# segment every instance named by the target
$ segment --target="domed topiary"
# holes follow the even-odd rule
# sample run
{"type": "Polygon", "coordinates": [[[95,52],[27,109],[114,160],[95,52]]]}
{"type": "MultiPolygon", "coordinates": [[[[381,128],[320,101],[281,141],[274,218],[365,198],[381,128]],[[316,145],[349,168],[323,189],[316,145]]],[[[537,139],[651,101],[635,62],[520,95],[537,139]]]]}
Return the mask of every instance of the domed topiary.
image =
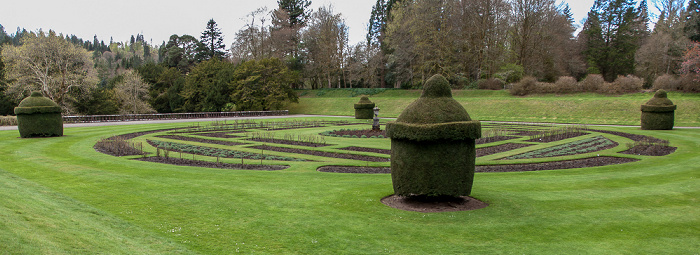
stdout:
{"type": "Polygon", "coordinates": [[[355,113],[355,118],[358,119],[373,119],[374,114],[373,111],[374,106],[375,108],[375,103],[371,102],[368,98],[367,96],[362,96],[359,102],[355,104],[354,103],[355,113]]]}
{"type": "Polygon", "coordinates": [[[63,136],[63,122],[61,114],[61,108],[56,103],[49,99],[42,96],[41,92],[33,92],[30,97],[25,98],[14,110],[17,117],[19,133],[22,138],[34,137],[63,136]]]}
{"type": "Polygon", "coordinates": [[[409,105],[400,115],[395,122],[389,122],[386,127],[386,135],[391,138],[391,174],[395,194],[401,196],[465,196],[471,194],[475,167],[475,140],[481,137],[481,126],[479,121],[473,121],[465,109],[453,98],[448,81],[442,75],[435,75],[427,81],[421,97],[409,105]]]}
{"type": "Polygon", "coordinates": [[[677,106],[673,104],[671,100],[667,98],[667,92],[663,90],[658,90],[655,94],[653,98],[641,106],[641,128],[645,130],[669,130],[673,129],[674,123],[674,113],[677,107],[677,106]]]}

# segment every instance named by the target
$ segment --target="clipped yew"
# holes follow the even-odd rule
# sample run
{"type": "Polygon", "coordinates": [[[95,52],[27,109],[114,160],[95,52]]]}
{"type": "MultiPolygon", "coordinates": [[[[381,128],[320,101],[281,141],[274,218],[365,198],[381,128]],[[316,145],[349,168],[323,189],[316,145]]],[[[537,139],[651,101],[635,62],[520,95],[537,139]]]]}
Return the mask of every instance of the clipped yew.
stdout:
{"type": "Polygon", "coordinates": [[[472,120],[466,110],[453,98],[448,81],[442,75],[435,75],[427,81],[421,97],[409,105],[394,122],[389,122],[386,127],[386,134],[391,140],[391,174],[394,190],[396,195],[408,197],[423,196],[434,197],[455,196],[468,196],[471,192],[475,168],[475,140],[481,137],[481,125],[479,121],[472,120]]]}
{"type": "Polygon", "coordinates": [[[362,96],[359,102],[355,104],[354,103],[355,113],[355,118],[358,119],[372,119],[374,115],[373,110],[374,106],[375,108],[375,103],[371,102],[367,96],[362,96]]]}
{"type": "Polygon", "coordinates": [[[664,90],[658,90],[655,94],[653,98],[641,106],[641,128],[645,130],[669,130],[673,129],[674,123],[674,116],[677,106],[673,104],[671,100],[667,96],[667,92],[664,90]]]}
{"type": "Polygon", "coordinates": [[[30,96],[21,101],[19,105],[13,109],[17,116],[18,128],[21,138],[38,137],[63,136],[63,122],[61,114],[61,108],[53,101],[45,97],[44,98],[40,92],[33,92],[30,96]]]}

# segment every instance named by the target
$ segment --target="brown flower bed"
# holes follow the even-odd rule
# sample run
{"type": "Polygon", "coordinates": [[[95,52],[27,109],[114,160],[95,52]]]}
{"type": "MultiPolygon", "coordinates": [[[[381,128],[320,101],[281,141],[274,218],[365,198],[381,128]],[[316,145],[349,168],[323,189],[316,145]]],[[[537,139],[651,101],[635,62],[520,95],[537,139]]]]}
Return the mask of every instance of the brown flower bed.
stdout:
{"type": "Polygon", "coordinates": [[[553,135],[527,140],[529,142],[540,142],[545,143],[563,140],[580,136],[586,135],[589,133],[583,132],[568,132],[566,133],[553,135]]]}
{"type": "Polygon", "coordinates": [[[137,158],[133,160],[135,160],[151,162],[182,166],[206,167],[209,168],[234,169],[243,170],[261,170],[268,171],[283,170],[289,168],[289,166],[281,165],[267,165],[245,164],[218,163],[216,162],[202,161],[186,159],[175,158],[167,157],[146,157],[142,158],[137,158]]]}
{"type": "Polygon", "coordinates": [[[476,157],[480,157],[494,154],[498,153],[517,149],[532,146],[531,144],[508,143],[507,143],[506,144],[502,144],[500,145],[481,148],[477,148],[476,151],[476,157]]]}
{"type": "Polygon", "coordinates": [[[635,155],[652,156],[665,156],[670,154],[676,151],[677,147],[666,146],[660,145],[639,145],[619,153],[635,155]]]}
{"type": "Polygon", "coordinates": [[[195,142],[213,144],[232,146],[241,145],[245,145],[248,143],[232,142],[228,141],[214,140],[199,138],[183,136],[175,135],[159,135],[155,137],[157,137],[171,139],[178,140],[195,142]]]}
{"type": "Polygon", "coordinates": [[[375,162],[387,162],[391,159],[387,158],[370,156],[362,155],[341,153],[325,152],[321,151],[309,150],[294,148],[277,147],[275,146],[262,145],[260,146],[249,147],[251,148],[265,150],[280,152],[300,154],[311,155],[316,156],[336,158],[356,160],[375,162]]]}
{"type": "Polygon", "coordinates": [[[519,138],[521,137],[511,136],[494,136],[492,137],[488,137],[476,139],[476,144],[484,144],[502,141],[514,139],[519,138]]]}
{"type": "Polygon", "coordinates": [[[385,130],[375,131],[374,131],[370,129],[364,129],[360,130],[346,130],[330,132],[328,133],[340,136],[347,135],[352,136],[354,135],[358,137],[362,137],[363,134],[367,137],[376,136],[374,137],[381,135],[386,138],[386,135],[385,130]]]}
{"type": "MultiPolygon", "coordinates": [[[[638,159],[624,158],[603,156],[605,157],[596,157],[581,159],[562,161],[540,163],[520,164],[496,165],[476,166],[476,172],[517,172],[530,171],[553,170],[565,169],[582,168],[620,164],[638,161],[638,159]]],[[[325,166],[317,169],[317,170],[322,172],[345,173],[391,173],[390,167],[364,167],[342,166],[325,166]]]]}
{"type": "Polygon", "coordinates": [[[272,143],[281,144],[292,145],[310,147],[322,147],[329,146],[332,144],[318,143],[306,142],[281,139],[258,138],[251,138],[246,140],[260,142],[272,143]]]}
{"type": "Polygon", "coordinates": [[[362,152],[368,152],[384,154],[390,155],[391,154],[391,150],[383,149],[369,148],[365,147],[349,146],[351,147],[339,148],[341,150],[355,151],[362,152]]]}

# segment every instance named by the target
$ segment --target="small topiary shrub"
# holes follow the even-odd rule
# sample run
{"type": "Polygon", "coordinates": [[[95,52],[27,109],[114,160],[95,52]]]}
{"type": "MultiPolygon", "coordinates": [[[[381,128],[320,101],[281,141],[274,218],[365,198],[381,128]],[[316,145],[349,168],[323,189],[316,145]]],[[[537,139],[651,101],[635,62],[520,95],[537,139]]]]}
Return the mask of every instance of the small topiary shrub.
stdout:
{"type": "Polygon", "coordinates": [[[428,80],[420,98],[409,105],[400,115],[396,121],[387,123],[386,128],[387,136],[391,138],[391,174],[395,195],[408,197],[423,196],[435,197],[450,196],[465,196],[470,194],[473,182],[475,166],[475,140],[481,136],[481,126],[479,121],[472,121],[468,113],[452,96],[448,81],[442,75],[435,75],[428,80]]]}
{"type": "Polygon", "coordinates": [[[655,94],[653,98],[641,106],[642,115],[641,116],[641,128],[645,130],[669,130],[673,129],[674,123],[674,113],[677,106],[673,104],[671,100],[667,98],[667,92],[663,90],[658,90],[655,94]]]}
{"type": "Polygon", "coordinates": [[[373,119],[374,114],[373,111],[374,106],[375,108],[375,103],[371,102],[368,98],[367,96],[362,96],[359,102],[354,105],[355,111],[355,118],[358,119],[373,119]]]}
{"type": "Polygon", "coordinates": [[[22,138],[37,137],[63,136],[63,122],[61,114],[61,109],[56,103],[49,99],[44,97],[40,92],[33,92],[30,97],[25,98],[14,110],[15,114],[17,115],[18,129],[22,138]]]}

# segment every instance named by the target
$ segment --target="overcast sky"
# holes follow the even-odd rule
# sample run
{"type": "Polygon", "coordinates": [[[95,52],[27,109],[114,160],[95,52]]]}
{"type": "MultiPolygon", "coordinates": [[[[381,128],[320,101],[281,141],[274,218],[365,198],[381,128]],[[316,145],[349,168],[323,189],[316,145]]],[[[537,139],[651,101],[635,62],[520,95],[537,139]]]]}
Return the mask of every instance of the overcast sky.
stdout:
{"type": "MultiPolygon", "coordinates": [[[[128,41],[132,35],[143,34],[146,40],[159,45],[173,34],[189,34],[199,38],[209,19],[214,18],[223,34],[228,48],[235,38],[235,33],[244,26],[246,15],[261,7],[267,7],[270,11],[276,7],[277,0],[204,0],[192,1],[174,0],[164,1],[142,0],[122,0],[116,1],[94,0],[14,0],[5,2],[0,5],[0,23],[10,35],[19,27],[32,31],[52,29],[58,33],[73,34],[85,40],[91,40],[96,35],[107,44],[112,36],[115,41],[128,41]]],[[[366,27],[372,7],[377,0],[312,0],[312,9],[332,4],[335,13],[341,13],[350,29],[349,38],[351,44],[363,41],[366,34],[366,27]]],[[[580,27],[580,22],[587,14],[595,0],[563,0],[568,3],[573,11],[576,23],[580,27]]],[[[562,0],[557,0],[559,4],[562,0]]]]}

